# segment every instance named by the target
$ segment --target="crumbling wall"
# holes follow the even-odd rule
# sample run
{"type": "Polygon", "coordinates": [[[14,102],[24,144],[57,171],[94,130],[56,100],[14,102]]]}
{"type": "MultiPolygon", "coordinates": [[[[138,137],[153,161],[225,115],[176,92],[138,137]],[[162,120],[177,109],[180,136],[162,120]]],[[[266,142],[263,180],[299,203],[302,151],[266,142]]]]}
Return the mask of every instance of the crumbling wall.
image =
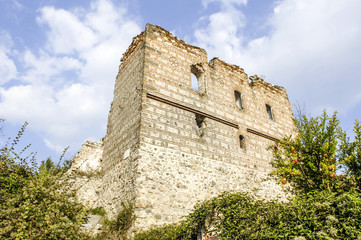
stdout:
{"type": "Polygon", "coordinates": [[[255,188],[259,188],[258,194],[263,198],[285,197],[280,187],[273,181],[263,182],[271,168],[269,164],[272,153],[266,149],[276,140],[293,131],[292,112],[285,89],[265,82],[256,76],[251,82],[243,69],[237,66],[228,64],[217,58],[207,62],[207,55],[204,50],[187,44],[157,26],[147,25],[145,40],[144,90],[142,96],[142,109],[140,135],[140,147],[138,163],[138,176],[136,182],[136,214],[135,231],[164,223],[169,223],[177,221],[191,210],[196,203],[217,195],[225,191],[251,191],[255,188]],[[191,89],[191,73],[198,76],[199,89],[191,89]],[[235,90],[242,94],[242,109],[235,102],[235,90]],[[267,112],[266,105],[272,106],[273,120],[267,112]],[[240,136],[244,138],[240,143],[240,136]]]}
{"type": "Polygon", "coordinates": [[[134,38],[132,44],[124,55],[120,66],[118,75],[115,82],[114,96],[109,115],[108,122],[107,133],[104,140],[104,147],[102,167],[103,171],[103,183],[102,190],[100,194],[101,203],[111,218],[116,216],[122,207],[122,202],[133,202],[135,198],[135,181],[137,174],[137,165],[139,142],[139,136],[141,105],[141,98],[144,63],[144,40],[143,42],[144,34],[141,34],[134,38]]]}
{"type": "Polygon", "coordinates": [[[86,141],[82,146],[80,150],[71,160],[71,166],[68,172],[69,180],[73,188],[77,190],[77,199],[81,202],[86,206],[90,208],[94,208],[99,207],[99,194],[101,190],[102,186],[102,175],[101,167],[103,148],[103,140],[96,142],[86,141]]]}
{"type": "Polygon", "coordinates": [[[99,202],[112,218],[121,210],[121,202],[130,202],[134,204],[136,218],[133,231],[143,230],[154,225],[179,221],[181,217],[189,213],[196,203],[215,196],[225,191],[252,191],[257,188],[256,193],[262,198],[286,198],[281,189],[272,179],[264,180],[271,169],[270,163],[271,153],[267,148],[283,136],[292,134],[294,130],[292,110],[285,89],[268,83],[256,76],[249,77],[241,67],[228,64],[217,58],[208,61],[205,50],[188,44],[158,26],[148,24],[144,32],[135,38],[123,57],[115,84],[114,97],[109,115],[107,133],[104,140],[104,149],[101,166],[103,171],[101,189],[99,193],[99,202]],[[192,73],[198,80],[198,88],[192,87],[192,73]]]}

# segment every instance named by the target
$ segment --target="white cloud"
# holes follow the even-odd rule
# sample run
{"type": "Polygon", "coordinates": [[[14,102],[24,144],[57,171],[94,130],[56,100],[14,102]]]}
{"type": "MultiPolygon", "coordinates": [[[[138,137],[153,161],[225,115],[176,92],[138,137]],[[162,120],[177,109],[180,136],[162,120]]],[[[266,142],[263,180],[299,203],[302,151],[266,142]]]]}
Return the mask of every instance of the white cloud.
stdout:
{"type": "Polygon", "coordinates": [[[96,140],[104,136],[107,122],[107,117],[113,93],[114,82],[118,71],[119,61],[134,36],[140,33],[141,29],[137,23],[128,16],[124,8],[115,6],[110,0],[98,0],[91,3],[90,9],[76,9],[72,11],[46,6],[39,10],[37,19],[39,24],[46,30],[47,38],[46,45],[39,49],[26,49],[19,60],[23,64],[25,69],[18,78],[24,84],[7,87],[0,87],[0,116],[5,116],[8,121],[21,123],[25,121],[29,121],[29,129],[41,133],[47,147],[60,152],[69,144],[75,150],[87,139],[96,140]]]}
{"type": "Polygon", "coordinates": [[[237,5],[246,5],[248,1],[249,0],[202,0],[202,3],[204,7],[209,7],[207,6],[211,3],[217,3],[221,5],[221,8],[232,8],[237,5]]]}
{"type": "Polygon", "coordinates": [[[0,50],[0,84],[3,84],[16,77],[16,73],[17,73],[16,67],[13,61],[8,57],[6,53],[0,50]]]}
{"type": "MultiPolygon", "coordinates": [[[[208,17],[209,23],[206,28],[207,36],[202,35],[202,29],[198,29],[194,32],[198,42],[206,49],[211,57],[218,56],[229,62],[245,68],[246,72],[252,74],[256,73],[265,75],[268,81],[285,86],[291,99],[306,104],[307,111],[319,113],[323,108],[336,109],[345,113],[356,105],[360,104],[361,74],[360,68],[361,64],[361,14],[361,2],[357,0],[336,1],[324,0],[315,1],[311,0],[300,1],[294,0],[279,1],[267,23],[271,28],[270,33],[259,38],[246,42],[243,34],[245,21],[239,19],[235,22],[237,12],[242,11],[234,3],[232,7],[224,8],[208,17]]],[[[229,1],[222,2],[229,5],[229,1]]]]}
{"type": "Polygon", "coordinates": [[[236,52],[240,52],[240,48],[243,40],[240,32],[245,23],[245,16],[236,6],[239,4],[246,4],[248,1],[218,0],[204,0],[203,2],[205,6],[212,2],[217,2],[221,7],[221,11],[214,13],[207,17],[203,17],[199,23],[199,25],[194,34],[197,41],[197,45],[206,49],[215,57],[221,56],[225,60],[231,60],[236,52]]]}
{"type": "Polygon", "coordinates": [[[40,15],[37,19],[39,23],[46,25],[51,29],[48,33],[48,46],[55,54],[60,53],[68,54],[76,51],[80,51],[85,49],[90,48],[97,42],[97,37],[93,31],[88,27],[74,14],[68,11],[61,9],[56,9],[53,7],[43,7],[40,11],[40,15]]]}
{"type": "Polygon", "coordinates": [[[45,144],[48,148],[53,150],[57,152],[57,153],[61,153],[63,152],[65,148],[61,145],[55,144],[50,141],[46,139],[44,141],[45,144]]]}
{"type": "MultiPolygon", "coordinates": [[[[24,65],[28,70],[20,77],[24,82],[34,84],[54,84],[54,80],[56,82],[60,75],[67,71],[74,71],[79,70],[83,67],[83,63],[78,59],[72,57],[66,56],[58,57],[40,50],[39,56],[35,56],[31,51],[27,50],[24,52],[23,61],[24,65]]],[[[61,84],[62,82],[58,83],[61,84]]]]}
{"type": "Polygon", "coordinates": [[[14,62],[9,55],[11,54],[11,51],[13,44],[10,34],[4,31],[1,31],[0,34],[0,85],[5,83],[9,81],[10,80],[15,78],[17,74],[17,70],[16,66],[14,62]]]}

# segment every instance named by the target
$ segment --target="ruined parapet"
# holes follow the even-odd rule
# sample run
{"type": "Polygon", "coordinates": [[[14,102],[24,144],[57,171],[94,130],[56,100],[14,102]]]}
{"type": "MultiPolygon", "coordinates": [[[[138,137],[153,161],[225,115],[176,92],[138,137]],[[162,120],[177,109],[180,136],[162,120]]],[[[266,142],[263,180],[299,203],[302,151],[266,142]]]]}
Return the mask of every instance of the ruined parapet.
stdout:
{"type": "Polygon", "coordinates": [[[101,165],[103,149],[103,140],[96,142],[86,141],[82,146],[80,150],[71,160],[71,166],[68,172],[69,176],[69,180],[72,185],[73,189],[76,189],[77,199],[86,206],[92,208],[99,207],[99,193],[102,187],[102,178],[101,165]]]}
{"type": "Polygon", "coordinates": [[[83,144],[81,149],[80,150],[71,160],[71,166],[70,171],[75,172],[79,174],[94,174],[97,172],[101,172],[101,165],[103,150],[103,140],[96,142],[87,141],[83,144]]]}

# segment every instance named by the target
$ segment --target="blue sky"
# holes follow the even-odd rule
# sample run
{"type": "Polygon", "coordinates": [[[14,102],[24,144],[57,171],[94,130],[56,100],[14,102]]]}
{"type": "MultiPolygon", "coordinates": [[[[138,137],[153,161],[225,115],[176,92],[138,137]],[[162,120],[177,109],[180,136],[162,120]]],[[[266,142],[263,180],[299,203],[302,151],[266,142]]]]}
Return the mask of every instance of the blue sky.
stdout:
{"type": "Polygon", "coordinates": [[[361,119],[361,0],[172,0],[76,0],[0,0],[0,117],[5,119],[0,144],[4,145],[8,137],[15,135],[23,122],[28,121],[29,125],[24,135],[23,144],[32,143],[31,151],[37,151],[39,161],[49,156],[57,160],[65,146],[71,146],[65,157],[69,158],[78,151],[85,140],[98,140],[105,136],[108,113],[113,94],[113,87],[120,59],[133,38],[144,29],[146,22],[159,25],[191,44],[204,48],[208,53],[208,58],[219,57],[226,62],[243,67],[248,75],[259,74],[267,81],[286,88],[292,105],[300,105],[308,114],[319,115],[325,108],[331,113],[337,109],[343,127],[351,133],[354,119],[361,119]]]}

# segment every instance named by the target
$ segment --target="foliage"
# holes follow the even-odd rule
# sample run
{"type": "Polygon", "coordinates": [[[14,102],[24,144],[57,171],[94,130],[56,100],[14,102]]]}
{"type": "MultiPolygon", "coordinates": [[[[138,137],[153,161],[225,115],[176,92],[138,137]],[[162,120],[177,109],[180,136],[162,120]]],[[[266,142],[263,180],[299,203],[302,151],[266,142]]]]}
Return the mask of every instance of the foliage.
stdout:
{"type": "Polygon", "coordinates": [[[279,177],[279,182],[284,184],[287,182],[291,183],[293,190],[307,192],[315,190],[326,190],[331,191],[336,189],[341,185],[336,176],[336,172],[341,161],[340,156],[338,153],[340,151],[339,142],[344,134],[335,113],[330,118],[325,111],[321,116],[314,118],[308,118],[303,114],[299,119],[295,119],[295,124],[297,128],[297,134],[294,138],[287,137],[278,142],[275,147],[272,148],[274,157],[271,163],[275,170],[271,173],[279,177]]]}
{"type": "Polygon", "coordinates": [[[140,233],[135,236],[135,240],[170,239],[197,239],[197,235],[200,231],[200,227],[204,226],[204,231],[215,229],[215,235],[218,235],[219,239],[354,239],[361,238],[361,196],[355,191],[341,193],[312,191],[306,194],[302,194],[296,197],[289,202],[285,203],[270,201],[256,200],[247,194],[243,193],[224,194],[205,202],[197,207],[187,218],[187,220],[177,225],[166,225],[161,227],[157,227],[140,233]]]}
{"type": "Polygon", "coordinates": [[[91,208],[90,213],[94,215],[105,216],[106,214],[106,213],[105,209],[101,207],[97,207],[97,208],[92,209],[91,208]]]}
{"type": "Polygon", "coordinates": [[[114,220],[111,220],[107,218],[104,221],[104,226],[105,228],[102,233],[98,234],[95,239],[126,239],[127,237],[128,231],[132,225],[134,221],[135,217],[134,216],[134,207],[132,203],[128,202],[124,203],[123,201],[122,204],[122,209],[114,220]]]}
{"type": "Polygon", "coordinates": [[[195,234],[192,239],[192,230],[188,225],[186,221],[182,221],[181,223],[175,224],[166,225],[152,228],[150,230],[138,233],[135,237],[135,240],[150,240],[154,239],[161,240],[168,240],[197,239],[195,234]]]}
{"type": "Polygon", "coordinates": [[[61,157],[60,161],[56,164],[54,163],[50,157],[48,157],[45,161],[43,160],[39,168],[40,170],[48,172],[50,174],[56,175],[60,173],[65,173],[70,167],[71,163],[69,160],[65,161],[61,166],[61,160],[63,157],[67,149],[65,149],[62,156],[61,157]]]}
{"type": "Polygon", "coordinates": [[[342,162],[345,166],[349,176],[352,180],[356,182],[358,191],[361,191],[361,125],[359,121],[355,119],[354,129],[353,129],[355,134],[354,141],[350,142],[349,138],[344,134],[342,135],[341,150],[340,156],[343,158],[342,162]]]}
{"type": "MultiPolygon", "coordinates": [[[[16,152],[15,148],[24,132],[27,123],[25,123],[13,141],[0,149],[0,239],[83,239],[87,237],[80,232],[80,226],[84,221],[86,212],[82,206],[74,201],[74,193],[70,191],[68,186],[65,181],[62,181],[60,172],[56,173],[45,167],[37,168],[34,152],[25,157],[21,156],[30,145],[26,147],[19,153],[16,152]]],[[[48,166],[53,165],[48,161],[48,166]]]]}

